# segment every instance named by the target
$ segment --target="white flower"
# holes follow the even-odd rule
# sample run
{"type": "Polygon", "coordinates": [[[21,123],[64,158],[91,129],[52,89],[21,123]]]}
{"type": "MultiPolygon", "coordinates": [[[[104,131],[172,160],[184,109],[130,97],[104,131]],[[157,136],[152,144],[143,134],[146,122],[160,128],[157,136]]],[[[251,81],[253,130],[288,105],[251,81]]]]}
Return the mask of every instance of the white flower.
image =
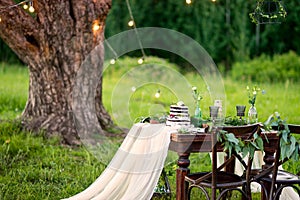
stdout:
{"type": "Polygon", "coordinates": [[[184,106],[184,102],[182,101],[180,101],[176,104],[179,106],[184,106]]]}

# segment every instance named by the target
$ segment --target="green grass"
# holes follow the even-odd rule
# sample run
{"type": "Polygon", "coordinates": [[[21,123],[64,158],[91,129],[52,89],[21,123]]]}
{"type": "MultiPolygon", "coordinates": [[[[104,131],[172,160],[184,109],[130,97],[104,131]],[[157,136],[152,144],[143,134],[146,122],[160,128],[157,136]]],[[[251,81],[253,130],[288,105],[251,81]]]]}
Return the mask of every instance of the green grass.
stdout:
{"type": "MultiPolygon", "coordinates": [[[[59,138],[46,139],[42,133],[36,134],[21,131],[19,122],[11,120],[20,115],[26,103],[28,87],[28,73],[27,68],[18,66],[7,66],[0,62],[0,122],[0,166],[0,199],[6,200],[15,199],[58,199],[71,196],[85,189],[101,174],[105,166],[83,147],[73,148],[59,145],[59,138]]],[[[192,114],[194,108],[191,89],[176,90],[172,88],[181,88],[183,75],[176,72],[177,67],[161,59],[155,58],[150,58],[145,61],[150,67],[159,66],[157,71],[150,71],[148,75],[136,64],[136,59],[125,58],[117,61],[116,65],[108,66],[104,73],[103,93],[104,105],[116,121],[121,125],[129,128],[139,117],[159,114],[162,115],[168,111],[170,104],[185,98],[192,114]],[[135,75],[141,75],[157,77],[166,82],[159,83],[151,82],[140,85],[135,76],[131,76],[130,71],[135,75]],[[118,114],[119,109],[129,117],[121,118],[118,114]],[[160,90],[160,98],[153,97],[158,90],[160,90]],[[165,70],[173,75],[170,77],[165,70]],[[153,76],[150,72],[157,72],[153,76]]],[[[266,83],[258,85],[267,92],[258,95],[256,105],[260,121],[263,121],[276,110],[291,123],[300,123],[300,84],[287,82],[274,84],[266,83]]],[[[247,100],[246,85],[252,86],[254,83],[233,81],[230,77],[225,77],[224,82],[227,97],[225,102],[227,116],[235,116],[235,105],[240,104],[248,105],[247,100]]],[[[201,106],[204,116],[208,116],[208,107],[212,104],[212,100],[201,77],[195,73],[184,74],[189,86],[197,86],[204,98],[201,102],[201,106]]],[[[210,165],[208,154],[192,154],[191,159],[191,171],[208,170],[210,165]]],[[[175,188],[175,160],[166,167],[173,192],[175,188]]],[[[299,171],[299,163],[289,163],[287,167],[292,171],[299,171]]]]}
{"type": "Polygon", "coordinates": [[[13,200],[38,199],[59,199],[68,197],[75,194],[89,186],[99,175],[103,170],[106,167],[98,161],[87,151],[83,148],[73,148],[61,146],[58,138],[47,139],[41,134],[34,134],[21,131],[20,123],[16,121],[10,121],[0,123],[0,161],[0,199],[6,200],[15,199],[13,200]]]}
{"type": "Polygon", "coordinates": [[[28,95],[28,70],[26,67],[14,66],[8,66],[4,63],[0,63],[0,119],[9,119],[14,118],[19,115],[20,115],[25,106],[28,95]]]}

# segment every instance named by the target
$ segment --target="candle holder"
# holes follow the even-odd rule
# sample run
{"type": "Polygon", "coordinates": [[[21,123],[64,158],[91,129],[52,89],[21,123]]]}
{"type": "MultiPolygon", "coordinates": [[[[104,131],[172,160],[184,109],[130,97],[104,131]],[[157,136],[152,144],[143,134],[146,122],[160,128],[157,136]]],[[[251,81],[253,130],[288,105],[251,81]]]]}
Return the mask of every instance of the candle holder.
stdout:
{"type": "Polygon", "coordinates": [[[209,106],[210,116],[210,118],[214,121],[218,116],[219,106],[209,106]]]}
{"type": "Polygon", "coordinates": [[[243,117],[245,116],[245,112],[246,106],[242,105],[236,105],[237,116],[240,117],[241,120],[242,118],[243,117]]]}

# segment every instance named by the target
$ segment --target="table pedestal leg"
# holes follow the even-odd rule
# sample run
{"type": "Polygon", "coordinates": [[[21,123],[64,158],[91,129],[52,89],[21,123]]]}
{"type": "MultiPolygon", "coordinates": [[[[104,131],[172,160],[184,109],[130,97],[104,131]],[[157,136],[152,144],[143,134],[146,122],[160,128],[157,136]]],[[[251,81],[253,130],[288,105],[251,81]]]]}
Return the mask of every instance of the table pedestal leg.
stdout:
{"type": "Polygon", "coordinates": [[[178,167],[176,171],[176,200],[185,200],[187,199],[187,195],[185,183],[185,176],[190,173],[189,167],[190,163],[189,156],[191,154],[187,153],[178,153],[179,157],[178,161],[177,162],[178,167]]]}

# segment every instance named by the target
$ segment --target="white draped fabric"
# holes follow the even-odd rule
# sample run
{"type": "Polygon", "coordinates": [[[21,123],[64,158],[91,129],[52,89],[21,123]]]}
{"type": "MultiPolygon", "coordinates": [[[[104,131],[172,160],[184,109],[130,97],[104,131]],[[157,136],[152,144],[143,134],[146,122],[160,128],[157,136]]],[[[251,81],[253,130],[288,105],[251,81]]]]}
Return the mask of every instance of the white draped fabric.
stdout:
{"type": "Polygon", "coordinates": [[[109,165],[93,184],[90,185],[87,189],[67,200],[146,200],[151,198],[155,187],[158,182],[166,158],[168,153],[168,149],[170,141],[170,132],[176,128],[167,127],[163,124],[135,124],[131,129],[117,152],[113,158],[109,165]]]}
{"type": "MultiPolygon", "coordinates": [[[[117,152],[108,166],[98,178],[86,189],[80,193],[64,200],[146,200],[151,198],[155,187],[158,182],[160,175],[167,157],[170,140],[170,135],[172,131],[176,131],[176,127],[169,127],[162,124],[144,124],[140,123],[134,125],[131,129],[117,152]]],[[[291,189],[285,189],[280,199],[283,200],[292,200],[299,199],[297,194],[291,189]]],[[[262,154],[255,154],[254,168],[262,165],[262,154]]],[[[236,173],[242,173],[242,169],[241,165],[236,165],[236,173]]],[[[256,184],[252,188],[252,192],[258,192],[259,188],[256,184]]],[[[219,156],[221,159],[223,156],[219,156]]]]}

